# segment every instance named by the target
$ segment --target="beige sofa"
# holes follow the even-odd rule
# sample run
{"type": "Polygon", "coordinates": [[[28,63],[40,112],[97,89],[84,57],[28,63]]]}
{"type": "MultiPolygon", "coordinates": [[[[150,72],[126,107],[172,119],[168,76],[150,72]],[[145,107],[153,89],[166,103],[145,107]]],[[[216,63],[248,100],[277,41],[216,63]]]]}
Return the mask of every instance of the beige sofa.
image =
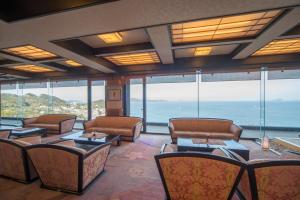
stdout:
{"type": "Polygon", "coordinates": [[[107,134],[116,135],[121,135],[121,140],[133,141],[139,136],[142,129],[142,119],[137,117],[121,117],[103,116],[99,116],[93,120],[85,122],[84,127],[85,131],[89,132],[94,131],[102,132],[107,134]]]}
{"type": "Polygon", "coordinates": [[[178,137],[200,138],[223,139],[229,140],[232,139],[239,141],[240,136],[242,132],[242,128],[237,125],[233,124],[232,120],[219,119],[201,118],[174,118],[169,120],[169,129],[173,143],[176,143],[178,137]]]}
{"type": "Polygon", "coordinates": [[[47,129],[47,133],[58,134],[62,134],[68,132],[72,130],[76,120],[76,116],[75,115],[63,114],[48,114],[46,115],[42,115],[38,117],[25,119],[23,121],[23,127],[25,127],[46,128],[47,129]]]}

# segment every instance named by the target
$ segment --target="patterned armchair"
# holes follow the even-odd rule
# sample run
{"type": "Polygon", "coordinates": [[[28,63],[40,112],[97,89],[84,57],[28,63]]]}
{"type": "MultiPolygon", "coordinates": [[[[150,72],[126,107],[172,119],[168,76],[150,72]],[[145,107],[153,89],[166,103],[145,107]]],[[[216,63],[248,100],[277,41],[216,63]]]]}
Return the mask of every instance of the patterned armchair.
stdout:
{"type": "Polygon", "coordinates": [[[42,142],[40,136],[35,136],[33,137],[29,137],[12,140],[13,139],[0,139],[0,175],[4,177],[13,179],[20,182],[27,183],[31,182],[37,178],[37,174],[31,162],[28,158],[28,153],[27,155],[25,148],[34,144],[38,144],[42,142]]]}
{"type": "Polygon", "coordinates": [[[96,146],[88,151],[81,148],[76,147],[76,143],[72,140],[66,140],[52,144],[44,144],[32,146],[27,149],[29,155],[37,171],[42,183],[41,187],[79,194],[83,192],[86,187],[99,175],[103,172],[110,148],[111,143],[96,146]]]}
{"type": "Polygon", "coordinates": [[[167,200],[190,200],[199,199],[214,200],[231,199],[235,193],[236,187],[244,170],[245,166],[244,164],[238,161],[228,158],[225,156],[216,155],[200,153],[189,153],[185,152],[183,153],[166,153],[154,156],[156,161],[166,194],[167,200]]]}
{"type": "Polygon", "coordinates": [[[243,173],[242,177],[238,186],[238,192],[240,199],[253,200],[251,199],[262,200],[274,200],[272,199],[281,200],[296,200],[300,199],[300,188],[299,190],[300,182],[300,157],[299,153],[295,152],[288,151],[284,152],[278,160],[270,159],[257,159],[251,160],[247,162],[241,157],[232,151],[226,150],[230,154],[230,158],[231,157],[244,163],[247,165],[247,170],[243,173]]]}

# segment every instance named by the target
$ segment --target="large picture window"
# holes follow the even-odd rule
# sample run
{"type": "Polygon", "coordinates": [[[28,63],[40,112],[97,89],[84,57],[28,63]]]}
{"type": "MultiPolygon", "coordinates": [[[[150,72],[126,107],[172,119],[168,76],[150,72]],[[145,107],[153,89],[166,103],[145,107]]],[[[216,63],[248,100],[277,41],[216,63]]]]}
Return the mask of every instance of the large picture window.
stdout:
{"type": "Polygon", "coordinates": [[[104,116],[106,112],[105,107],[105,81],[99,80],[95,80],[97,81],[92,81],[92,118],[96,118],[98,116],[104,116]]]}

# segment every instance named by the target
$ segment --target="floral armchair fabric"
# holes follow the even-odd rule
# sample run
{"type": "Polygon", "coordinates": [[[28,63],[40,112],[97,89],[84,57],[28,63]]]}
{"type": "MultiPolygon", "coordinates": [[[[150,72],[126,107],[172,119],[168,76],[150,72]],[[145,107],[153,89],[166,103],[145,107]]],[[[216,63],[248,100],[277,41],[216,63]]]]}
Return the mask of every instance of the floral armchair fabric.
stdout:
{"type": "Polygon", "coordinates": [[[109,143],[103,145],[99,145],[87,151],[81,148],[76,147],[76,143],[71,140],[64,141],[53,144],[44,144],[32,146],[27,149],[29,155],[33,163],[42,182],[42,186],[51,189],[55,189],[73,193],[82,193],[87,186],[99,175],[104,171],[104,167],[108,156],[111,144],[109,143]]]}
{"type": "Polygon", "coordinates": [[[17,139],[0,139],[0,175],[4,177],[10,178],[16,180],[20,182],[28,183],[32,181],[37,178],[37,174],[31,162],[25,149],[33,144],[38,144],[42,142],[40,136],[35,136],[33,137],[29,137],[17,139]]]}
{"type": "Polygon", "coordinates": [[[238,192],[242,199],[251,200],[251,199],[264,200],[296,200],[300,199],[300,160],[299,154],[291,152],[284,152],[278,160],[270,159],[259,159],[251,160],[247,162],[242,158],[235,153],[231,151],[227,150],[231,155],[231,157],[240,161],[247,165],[247,170],[243,173],[242,177],[238,186],[238,192]]]}
{"type": "Polygon", "coordinates": [[[235,192],[236,186],[245,167],[243,163],[237,161],[223,156],[200,153],[163,153],[165,154],[156,155],[155,158],[168,200],[188,200],[201,199],[214,200],[231,199],[235,192]]]}

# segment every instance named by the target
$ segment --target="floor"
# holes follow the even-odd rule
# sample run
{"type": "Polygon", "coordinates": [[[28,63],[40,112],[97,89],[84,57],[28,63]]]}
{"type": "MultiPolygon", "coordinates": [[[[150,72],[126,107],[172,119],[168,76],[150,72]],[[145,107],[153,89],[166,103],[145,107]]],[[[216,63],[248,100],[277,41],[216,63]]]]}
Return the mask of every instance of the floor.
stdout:
{"type": "MultiPolygon", "coordinates": [[[[39,180],[27,185],[2,178],[0,178],[0,199],[7,200],[164,200],[164,192],[156,166],[153,156],[158,154],[163,143],[170,143],[170,136],[143,134],[135,143],[123,142],[120,147],[113,146],[107,162],[105,173],[101,176],[88,188],[84,194],[80,196],[58,192],[40,188],[40,184],[39,180]]],[[[274,158],[278,156],[270,151],[262,151],[259,145],[252,141],[248,140],[241,140],[241,142],[251,150],[250,158],[274,158]]],[[[57,136],[51,136],[45,140],[49,141],[57,139],[57,136]]]]}

